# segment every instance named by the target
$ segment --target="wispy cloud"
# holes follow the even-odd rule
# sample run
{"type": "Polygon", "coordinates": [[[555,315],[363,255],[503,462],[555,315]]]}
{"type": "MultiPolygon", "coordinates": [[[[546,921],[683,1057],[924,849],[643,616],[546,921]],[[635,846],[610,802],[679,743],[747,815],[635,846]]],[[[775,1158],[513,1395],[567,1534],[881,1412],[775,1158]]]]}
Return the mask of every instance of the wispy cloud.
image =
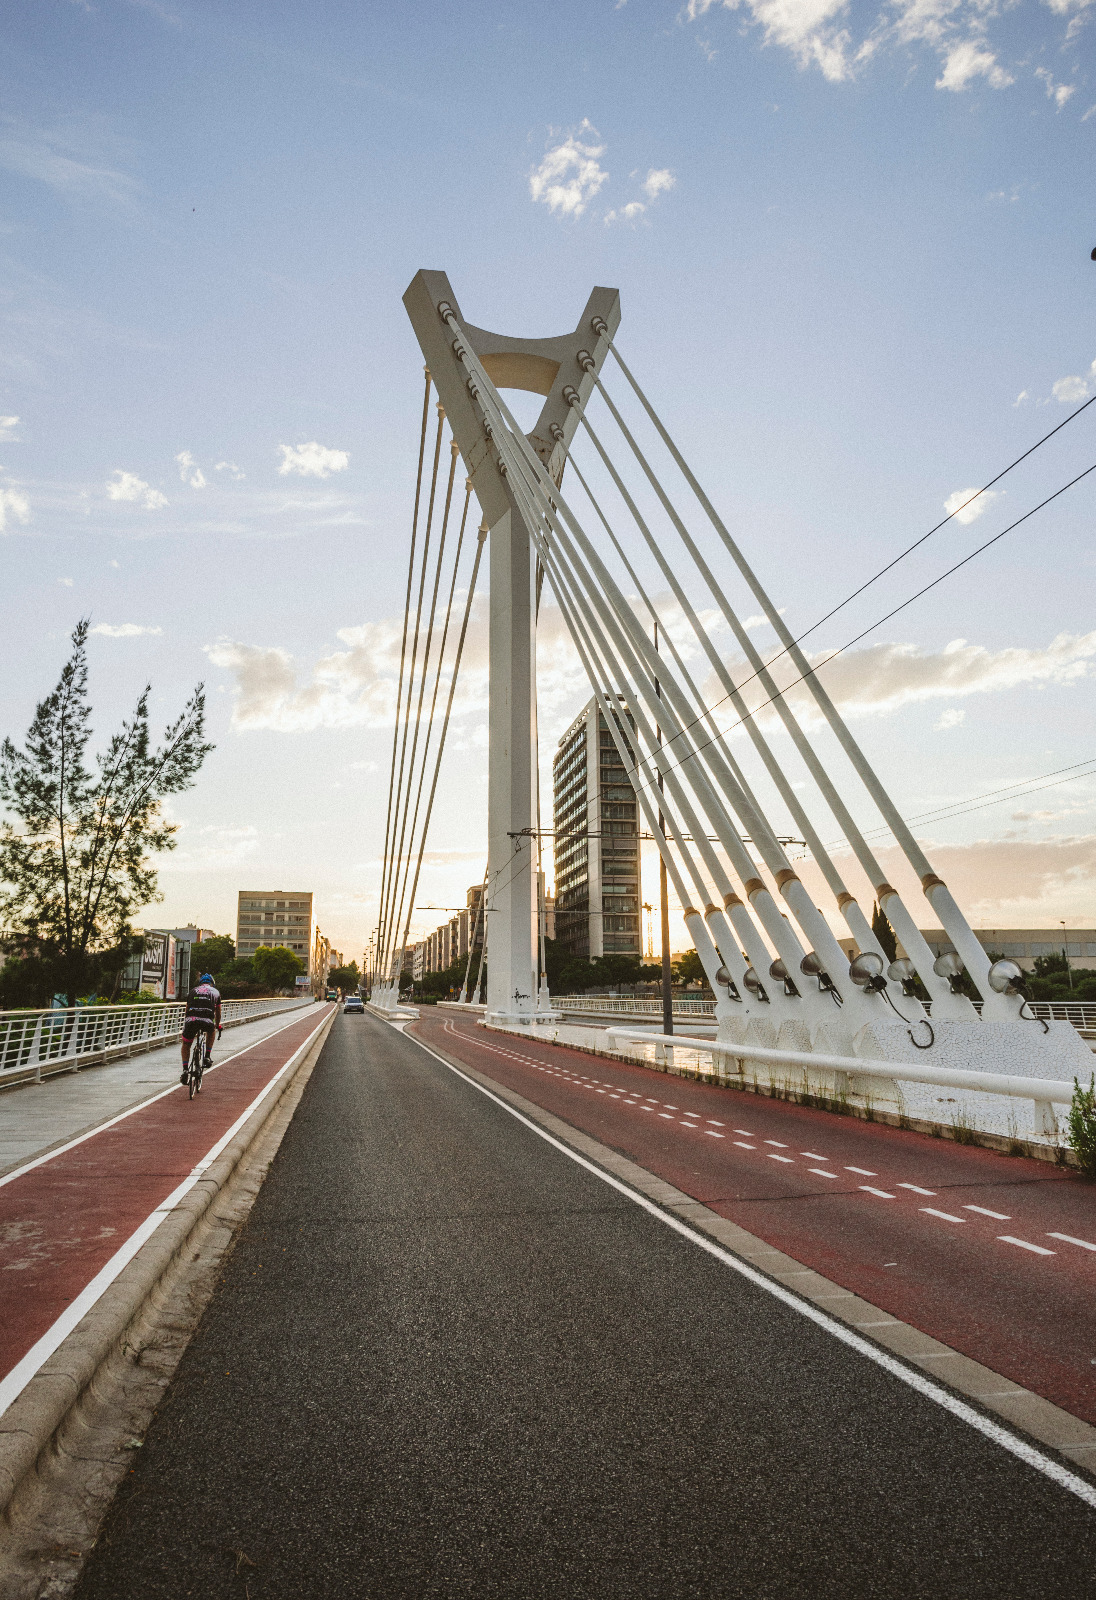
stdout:
{"type": "Polygon", "coordinates": [[[0,442],[10,442],[15,440],[15,430],[20,422],[20,417],[13,415],[8,416],[0,416],[0,442]]]}
{"type": "Polygon", "coordinates": [[[103,159],[99,152],[105,140],[101,130],[87,127],[49,128],[30,127],[8,117],[0,127],[0,166],[18,175],[44,184],[70,199],[106,201],[116,206],[132,206],[139,186],[131,176],[103,159]]]}
{"type": "Polygon", "coordinates": [[[968,525],[982,516],[992,502],[1000,496],[1001,491],[985,490],[980,493],[976,485],[968,488],[955,491],[944,501],[944,510],[957,522],[963,525],[968,525]]]}
{"type": "Polygon", "coordinates": [[[107,495],[111,500],[127,502],[141,502],[146,509],[153,510],[165,508],[169,502],[162,492],[153,488],[134,474],[120,469],[115,469],[111,481],[107,485],[107,495]]]}
{"type": "Polygon", "coordinates": [[[278,470],[281,475],[292,474],[325,478],[348,467],[349,461],[348,452],[326,447],[314,441],[296,446],[281,445],[283,460],[278,470]]]}
{"type": "MultiPolygon", "coordinates": [[[[645,201],[633,199],[618,209],[611,209],[604,218],[606,226],[618,221],[633,223],[638,221],[647,211],[649,206],[662,194],[675,186],[677,178],[669,168],[655,169],[651,168],[640,184],[642,193],[647,197],[645,201]]],[[[632,173],[632,179],[636,178],[638,174],[632,173]]]]}
{"type": "Polygon", "coordinates": [[[949,708],[943,712],[935,725],[937,731],[945,731],[959,727],[964,723],[966,715],[965,709],[959,708],[949,708]]]}
{"type": "Polygon", "coordinates": [[[132,623],[125,623],[114,625],[106,623],[100,623],[90,629],[91,634],[114,638],[129,638],[141,636],[152,636],[161,635],[163,631],[159,626],[140,625],[132,623]]]}
{"type": "Polygon", "coordinates": [[[207,481],[205,476],[189,451],[184,450],[175,455],[175,460],[178,465],[180,478],[183,482],[196,489],[205,488],[207,481]]]}
{"type": "Polygon", "coordinates": [[[1045,84],[1047,97],[1054,101],[1060,112],[1075,92],[1075,86],[1066,84],[1056,84],[1050,71],[1045,68],[1037,68],[1034,75],[1045,84]]]}
{"type": "Polygon", "coordinates": [[[600,158],[605,154],[605,144],[590,142],[599,138],[596,128],[585,118],[577,130],[550,148],[540,163],[529,175],[529,191],[533,202],[545,204],[554,213],[574,217],[580,216],[608,179],[609,174],[600,166],[600,158]]]}
{"type": "Polygon", "coordinates": [[[7,531],[9,516],[24,525],[30,521],[30,502],[27,496],[18,490],[7,486],[0,486],[0,533],[7,531]]]}
{"type": "Polygon", "coordinates": [[[986,49],[976,40],[968,39],[953,46],[946,55],[942,73],[935,83],[938,89],[960,92],[969,87],[973,80],[983,77],[993,89],[1004,89],[1015,81],[1012,75],[1000,66],[994,53],[986,49]]]}
{"type": "Polygon", "coordinates": [[[221,461],[215,464],[214,471],[219,473],[224,472],[228,474],[230,478],[238,481],[246,478],[244,473],[235,462],[221,461]]]}

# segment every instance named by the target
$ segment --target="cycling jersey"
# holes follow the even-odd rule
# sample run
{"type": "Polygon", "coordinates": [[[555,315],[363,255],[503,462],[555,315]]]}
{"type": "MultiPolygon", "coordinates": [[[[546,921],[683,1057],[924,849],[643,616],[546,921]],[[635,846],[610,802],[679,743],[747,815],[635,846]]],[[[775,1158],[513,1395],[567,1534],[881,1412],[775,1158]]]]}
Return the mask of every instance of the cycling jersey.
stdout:
{"type": "Polygon", "coordinates": [[[186,1004],[186,1024],[195,1023],[208,1028],[220,1026],[221,1018],[221,1001],[219,992],[212,984],[199,984],[189,991],[186,1004]]]}

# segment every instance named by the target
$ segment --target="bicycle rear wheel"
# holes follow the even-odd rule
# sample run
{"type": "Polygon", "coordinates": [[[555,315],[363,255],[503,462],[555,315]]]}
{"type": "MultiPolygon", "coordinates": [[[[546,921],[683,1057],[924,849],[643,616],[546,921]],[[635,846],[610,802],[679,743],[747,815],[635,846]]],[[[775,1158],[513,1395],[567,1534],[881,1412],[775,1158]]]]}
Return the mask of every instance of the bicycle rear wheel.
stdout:
{"type": "Polygon", "coordinates": [[[203,1063],[204,1033],[198,1032],[192,1042],[188,1063],[188,1095],[191,1100],[200,1089],[201,1075],[203,1063]]]}

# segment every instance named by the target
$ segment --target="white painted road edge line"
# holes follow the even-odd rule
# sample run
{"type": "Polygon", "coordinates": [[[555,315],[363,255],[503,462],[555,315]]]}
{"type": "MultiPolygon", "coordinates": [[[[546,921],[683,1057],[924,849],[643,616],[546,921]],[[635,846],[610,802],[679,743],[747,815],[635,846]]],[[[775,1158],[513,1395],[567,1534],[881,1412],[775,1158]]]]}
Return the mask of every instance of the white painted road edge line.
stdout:
{"type": "MultiPolygon", "coordinates": [[[[103,1132],[172,1093],[182,1085],[177,1080],[163,1090],[88,1130],[64,1144],[54,1148],[6,1174],[0,1178],[0,1188],[103,1132]]],[[[220,1059],[207,1068],[207,1072],[212,1073],[267,1041],[302,1019],[296,1016],[292,1021],[281,1025],[230,1055],[220,1059]]]]}
{"type": "Polygon", "coordinates": [[[326,1021],[328,1012],[308,1037],[185,1179],[140,1225],[21,1360],[0,1382],[0,1417],[9,1408],[48,1359],[100,1298],[142,1246],[199,1181],[210,1165],[227,1146],[274,1087],[308,1048],[326,1021]]]}
{"type": "Polygon", "coordinates": [[[639,1207],[749,1281],[954,1416],[1096,1510],[1096,1486],[1085,1481],[1023,1439],[979,1413],[973,1407],[812,1305],[698,1232],[563,1143],[502,1099],[446,1060],[415,1036],[404,1034],[407,1038],[562,1154],[639,1207]]]}

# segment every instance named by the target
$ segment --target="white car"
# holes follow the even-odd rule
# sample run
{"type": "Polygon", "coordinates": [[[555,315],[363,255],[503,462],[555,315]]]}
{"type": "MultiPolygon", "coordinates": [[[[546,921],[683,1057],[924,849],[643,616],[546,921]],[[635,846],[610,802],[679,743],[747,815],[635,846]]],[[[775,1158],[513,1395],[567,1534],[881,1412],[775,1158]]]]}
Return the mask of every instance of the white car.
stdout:
{"type": "Polygon", "coordinates": [[[360,1013],[364,1013],[364,1005],[360,996],[352,995],[346,998],[344,1002],[343,1009],[344,1014],[348,1012],[360,1013]]]}

